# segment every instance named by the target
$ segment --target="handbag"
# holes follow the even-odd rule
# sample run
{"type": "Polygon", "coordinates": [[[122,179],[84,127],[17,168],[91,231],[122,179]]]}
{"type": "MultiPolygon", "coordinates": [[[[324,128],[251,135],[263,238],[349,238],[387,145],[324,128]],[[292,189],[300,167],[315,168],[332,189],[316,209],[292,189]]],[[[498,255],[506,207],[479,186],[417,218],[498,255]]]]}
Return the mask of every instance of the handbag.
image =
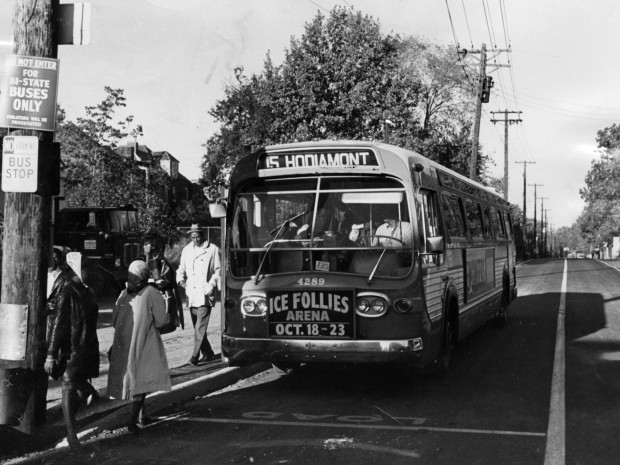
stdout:
{"type": "Polygon", "coordinates": [[[166,312],[169,316],[169,322],[163,326],[157,328],[160,334],[167,334],[175,331],[178,324],[178,315],[176,305],[176,300],[172,292],[164,292],[164,296],[166,305],[166,312]]]}

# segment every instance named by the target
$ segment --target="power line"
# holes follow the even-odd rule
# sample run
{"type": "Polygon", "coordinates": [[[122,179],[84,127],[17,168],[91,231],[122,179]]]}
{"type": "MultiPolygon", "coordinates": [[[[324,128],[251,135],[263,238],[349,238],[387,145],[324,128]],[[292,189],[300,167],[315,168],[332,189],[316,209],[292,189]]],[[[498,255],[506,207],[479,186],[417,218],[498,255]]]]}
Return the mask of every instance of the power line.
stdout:
{"type": "Polygon", "coordinates": [[[469,23],[465,6],[464,0],[461,0],[463,9],[464,16],[466,23],[469,35],[471,46],[472,50],[473,48],[473,40],[469,23]]]}
{"type": "Polygon", "coordinates": [[[459,42],[457,38],[452,17],[450,10],[449,3],[448,5],[448,0],[445,0],[445,2],[447,9],[450,23],[456,48],[458,54],[459,46],[459,42]]]}
{"type": "Polygon", "coordinates": [[[329,12],[329,10],[320,5],[314,1],[312,0],[306,0],[309,2],[313,4],[323,10],[327,12],[329,12]]]}

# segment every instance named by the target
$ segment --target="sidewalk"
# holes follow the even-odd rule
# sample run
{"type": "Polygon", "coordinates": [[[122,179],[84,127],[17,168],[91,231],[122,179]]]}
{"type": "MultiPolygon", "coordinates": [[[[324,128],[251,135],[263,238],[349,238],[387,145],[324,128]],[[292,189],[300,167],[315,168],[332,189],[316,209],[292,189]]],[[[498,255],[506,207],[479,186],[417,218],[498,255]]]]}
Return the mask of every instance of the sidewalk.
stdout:
{"type": "MultiPolygon", "coordinates": [[[[158,411],[171,405],[182,403],[198,396],[203,396],[222,389],[239,381],[270,368],[270,364],[260,363],[246,367],[228,367],[225,362],[218,360],[194,366],[188,363],[193,345],[193,329],[189,311],[184,309],[185,329],[178,328],[175,332],[162,336],[170,369],[171,381],[173,386],[171,392],[157,392],[146,397],[147,415],[156,415],[158,411]]],[[[110,399],[106,396],[106,387],[109,364],[105,354],[112,343],[113,331],[111,324],[113,299],[107,299],[99,303],[100,307],[98,335],[100,347],[100,376],[93,380],[93,385],[99,392],[101,400],[91,407],[81,407],[77,415],[79,433],[78,437],[83,442],[103,434],[110,435],[123,434],[129,415],[130,401],[118,401],[110,399]]],[[[66,446],[66,430],[60,402],[61,398],[61,382],[50,380],[47,396],[47,425],[32,436],[25,434],[14,428],[7,426],[0,426],[0,461],[38,452],[44,455],[66,446]]],[[[209,324],[208,337],[216,354],[221,354],[221,316],[219,302],[213,310],[209,324]]]]}

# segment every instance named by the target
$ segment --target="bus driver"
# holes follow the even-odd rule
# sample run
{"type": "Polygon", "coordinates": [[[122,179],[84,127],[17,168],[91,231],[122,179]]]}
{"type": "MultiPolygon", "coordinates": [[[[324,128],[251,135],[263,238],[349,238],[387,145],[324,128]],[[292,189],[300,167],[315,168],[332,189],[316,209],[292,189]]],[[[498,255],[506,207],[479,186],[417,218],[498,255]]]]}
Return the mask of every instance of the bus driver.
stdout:
{"type": "Polygon", "coordinates": [[[372,240],[372,246],[400,247],[412,244],[413,235],[411,223],[399,220],[398,207],[393,204],[385,208],[385,216],[384,223],[377,227],[372,240]]]}

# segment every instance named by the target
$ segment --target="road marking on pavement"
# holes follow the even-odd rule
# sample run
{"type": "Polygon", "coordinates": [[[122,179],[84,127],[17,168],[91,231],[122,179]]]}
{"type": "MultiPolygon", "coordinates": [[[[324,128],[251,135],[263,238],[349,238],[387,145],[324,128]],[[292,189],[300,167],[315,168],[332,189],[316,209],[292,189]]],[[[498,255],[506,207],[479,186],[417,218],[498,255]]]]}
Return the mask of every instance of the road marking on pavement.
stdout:
{"type": "Polygon", "coordinates": [[[215,423],[244,424],[286,426],[322,427],[358,429],[381,430],[418,431],[429,431],[449,433],[483,434],[492,435],[508,435],[532,437],[546,437],[545,433],[517,431],[488,430],[480,429],[456,428],[447,428],[423,426],[407,426],[385,425],[353,424],[334,423],[324,422],[316,422],[272,421],[224,418],[185,417],[177,421],[192,422],[215,423]]]}
{"type": "Polygon", "coordinates": [[[383,446],[355,442],[352,438],[323,439],[311,439],[301,440],[297,439],[291,440],[281,440],[253,441],[233,443],[230,445],[241,448],[254,448],[275,447],[284,447],[299,446],[323,448],[327,450],[344,449],[358,449],[375,452],[388,453],[414,458],[420,458],[420,455],[413,451],[383,446]]]}
{"type": "Polygon", "coordinates": [[[565,465],[565,324],[565,319],[567,284],[567,261],[565,258],[560,300],[558,311],[554,364],[552,380],[549,419],[547,434],[547,440],[544,465],[565,465]]]}

